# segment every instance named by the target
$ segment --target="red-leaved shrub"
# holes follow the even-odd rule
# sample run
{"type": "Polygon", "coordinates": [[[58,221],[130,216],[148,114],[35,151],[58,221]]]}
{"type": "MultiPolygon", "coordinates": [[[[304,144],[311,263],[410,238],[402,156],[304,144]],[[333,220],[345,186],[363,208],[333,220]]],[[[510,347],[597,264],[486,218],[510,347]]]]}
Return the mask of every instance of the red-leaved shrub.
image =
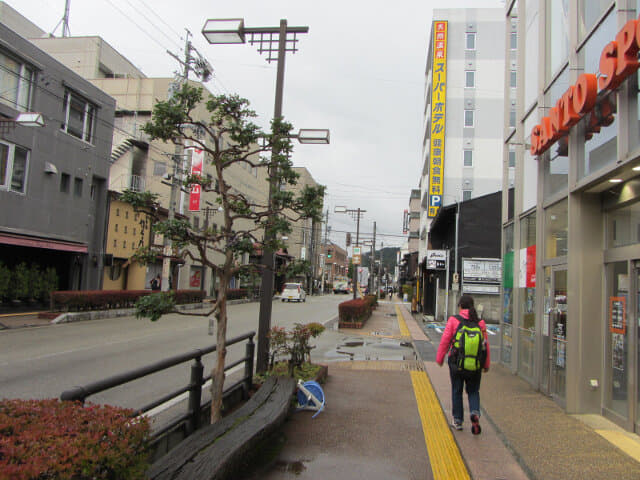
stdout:
{"type": "Polygon", "coordinates": [[[76,402],[61,402],[56,399],[36,400],[0,400],[0,480],[63,479],[83,480],[96,479],[142,479],[147,468],[147,440],[149,433],[149,425],[146,418],[130,418],[131,410],[104,405],[88,405],[84,407],[76,402]]]}
{"type": "Polygon", "coordinates": [[[358,298],[352,300],[346,301],[339,304],[339,322],[342,324],[364,324],[371,315],[372,307],[372,303],[370,299],[364,298],[358,298]]]}

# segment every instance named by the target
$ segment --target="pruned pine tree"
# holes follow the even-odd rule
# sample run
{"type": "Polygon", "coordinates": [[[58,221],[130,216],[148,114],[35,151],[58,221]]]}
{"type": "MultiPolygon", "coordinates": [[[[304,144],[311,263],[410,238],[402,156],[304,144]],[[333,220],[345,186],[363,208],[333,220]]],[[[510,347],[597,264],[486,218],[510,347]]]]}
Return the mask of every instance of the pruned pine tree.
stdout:
{"type": "MultiPolygon", "coordinates": [[[[173,243],[181,248],[183,257],[190,257],[197,263],[211,268],[219,281],[218,295],[209,312],[196,314],[177,311],[171,292],[158,293],[142,298],[137,305],[137,316],[156,320],[166,313],[215,316],[216,324],[217,359],[212,372],[212,394],[211,417],[212,424],[220,418],[224,380],[225,348],[228,320],[227,293],[231,277],[245,274],[252,269],[264,269],[264,265],[242,265],[242,256],[259,248],[268,248],[275,251],[284,246],[279,238],[291,232],[291,223],[304,218],[321,219],[324,191],[324,187],[305,187],[296,195],[285,185],[296,185],[298,175],[293,169],[289,159],[292,149],[290,137],[291,125],[279,119],[272,120],[272,133],[265,133],[251,121],[257,115],[249,107],[249,101],[236,95],[209,96],[206,102],[206,115],[194,115],[194,109],[203,102],[203,90],[186,83],[170,100],[156,102],[151,119],[143,129],[151,138],[183,145],[188,141],[192,145],[205,151],[205,162],[209,163],[214,174],[212,180],[197,176],[190,176],[183,181],[185,185],[200,184],[203,192],[216,191],[218,204],[222,209],[223,221],[216,226],[209,225],[197,230],[185,220],[160,221],[154,224],[153,231],[169,237],[173,243]],[[257,169],[268,169],[271,201],[257,202],[229,184],[226,179],[229,167],[243,163],[257,169]],[[277,152],[267,157],[266,152],[277,152]]],[[[129,191],[127,197],[130,203],[137,202],[149,210],[150,197],[147,191],[137,195],[129,191]]],[[[157,252],[138,252],[137,259],[153,258],[157,252]]]]}

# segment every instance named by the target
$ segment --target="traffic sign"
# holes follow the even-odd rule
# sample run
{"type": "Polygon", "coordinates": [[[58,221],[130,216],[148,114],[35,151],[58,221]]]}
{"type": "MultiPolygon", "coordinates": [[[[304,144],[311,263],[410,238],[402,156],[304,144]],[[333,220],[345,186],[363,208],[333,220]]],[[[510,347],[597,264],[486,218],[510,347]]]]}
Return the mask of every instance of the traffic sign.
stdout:
{"type": "Polygon", "coordinates": [[[359,254],[354,254],[353,257],[353,264],[356,265],[360,265],[361,263],[361,255],[359,254]]]}

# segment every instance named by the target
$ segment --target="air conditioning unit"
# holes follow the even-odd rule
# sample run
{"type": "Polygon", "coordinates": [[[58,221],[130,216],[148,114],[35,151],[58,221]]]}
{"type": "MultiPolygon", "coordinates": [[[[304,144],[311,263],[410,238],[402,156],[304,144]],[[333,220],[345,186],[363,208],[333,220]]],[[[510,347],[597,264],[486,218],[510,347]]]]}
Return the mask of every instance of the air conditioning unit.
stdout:
{"type": "Polygon", "coordinates": [[[113,266],[113,255],[111,254],[105,254],[104,257],[104,266],[113,266]]]}

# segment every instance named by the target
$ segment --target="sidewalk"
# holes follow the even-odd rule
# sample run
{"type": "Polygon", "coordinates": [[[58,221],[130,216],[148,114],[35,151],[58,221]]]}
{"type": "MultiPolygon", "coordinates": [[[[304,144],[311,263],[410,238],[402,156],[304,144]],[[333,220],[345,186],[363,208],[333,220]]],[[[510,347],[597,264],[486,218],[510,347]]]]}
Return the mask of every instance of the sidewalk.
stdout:
{"type": "Polygon", "coordinates": [[[584,423],[585,417],[568,416],[550,399],[532,389],[527,383],[495,363],[488,374],[483,375],[481,391],[482,417],[482,435],[471,435],[468,417],[463,431],[453,431],[448,424],[450,413],[450,386],[448,370],[434,362],[436,348],[409,312],[407,304],[382,301],[363,331],[340,331],[345,335],[362,335],[365,340],[382,335],[410,342],[417,354],[418,361],[353,361],[329,363],[329,376],[324,388],[327,406],[314,420],[311,412],[294,413],[285,425],[278,454],[269,471],[256,472],[245,480],[334,478],[347,479],[429,479],[448,480],[456,478],[525,480],[572,479],[640,479],[640,437],[619,431],[599,416],[585,418],[599,421],[598,431],[584,423]],[[628,454],[605,439],[602,434],[623,441],[628,454]],[[456,458],[461,458],[460,466],[456,467],[456,458]]]}
{"type": "Polygon", "coordinates": [[[47,319],[38,319],[38,312],[27,312],[24,313],[0,314],[0,330],[29,327],[49,325],[51,324],[51,320],[47,319]]]}
{"type": "MultiPolygon", "coordinates": [[[[507,447],[529,478],[542,480],[553,479],[640,479],[640,437],[624,431],[600,416],[572,416],[567,414],[551,399],[533,389],[527,382],[516,376],[494,361],[489,372],[483,375],[481,391],[483,438],[487,431],[487,425],[491,426],[503,444],[507,447]],[[592,428],[586,422],[597,427],[592,428]],[[611,443],[605,437],[615,441],[611,443]]],[[[431,380],[444,388],[436,388],[445,412],[450,412],[450,395],[448,373],[445,368],[440,368],[431,360],[424,363],[431,380]],[[447,377],[440,382],[438,377],[447,377]]],[[[468,460],[476,455],[466,437],[462,434],[457,438],[463,455],[468,460]]],[[[408,313],[404,306],[406,322],[417,324],[408,313]]],[[[501,478],[514,478],[506,473],[501,478]]]]}

